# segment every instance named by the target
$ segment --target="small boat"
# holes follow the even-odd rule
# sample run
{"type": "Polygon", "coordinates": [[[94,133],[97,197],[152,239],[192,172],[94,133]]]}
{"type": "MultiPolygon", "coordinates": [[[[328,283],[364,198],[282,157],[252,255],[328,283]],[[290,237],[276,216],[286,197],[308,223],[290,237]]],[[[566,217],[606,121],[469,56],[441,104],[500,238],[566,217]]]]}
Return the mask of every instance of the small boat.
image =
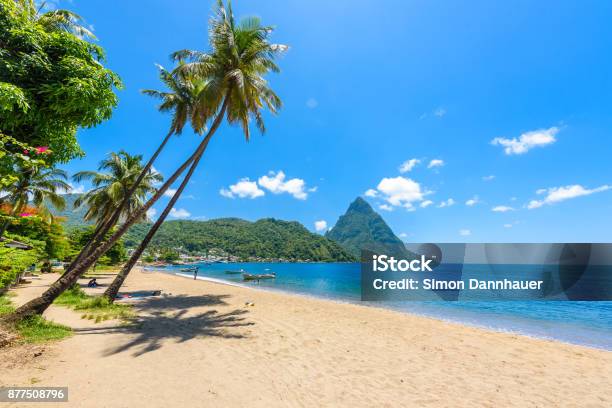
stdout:
{"type": "Polygon", "coordinates": [[[243,273],[243,280],[246,281],[250,281],[257,280],[257,281],[265,279],[272,279],[276,278],[276,274],[275,273],[261,274],[255,274],[243,273]]]}
{"type": "Polygon", "coordinates": [[[195,272],[199,269],[198,268],[194,266],[195,267],[185,268],[180,269],[180,271],[185,272],[195,272]]]}
{"type": "Polygon", "coordinates": [[[225,273],[226,274],[234,275],[241,274],[245,273],[246,272],[242,269],[239,271],[226,270],[225,273]]]}

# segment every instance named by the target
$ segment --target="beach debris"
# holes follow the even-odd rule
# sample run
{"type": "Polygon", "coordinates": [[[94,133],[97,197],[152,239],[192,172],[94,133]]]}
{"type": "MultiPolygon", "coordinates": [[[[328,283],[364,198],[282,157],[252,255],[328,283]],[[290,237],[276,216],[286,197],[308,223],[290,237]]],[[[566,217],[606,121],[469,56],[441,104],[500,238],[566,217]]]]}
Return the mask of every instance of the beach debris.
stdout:
{"type": "Polygon", "coordinates": [[[248,307],[254,307],[255,305],[255,303],[248,301],[246,303],[245,301],[245,306],[248,307]]]}

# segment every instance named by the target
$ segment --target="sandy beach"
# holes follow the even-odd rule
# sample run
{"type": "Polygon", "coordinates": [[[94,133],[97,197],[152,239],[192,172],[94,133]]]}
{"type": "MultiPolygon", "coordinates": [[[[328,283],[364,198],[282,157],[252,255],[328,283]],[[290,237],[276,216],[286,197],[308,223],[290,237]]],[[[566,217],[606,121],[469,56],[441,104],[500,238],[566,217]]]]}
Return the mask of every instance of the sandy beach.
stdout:
{"type": "MultiPolygon", "coordinates": [[[[69,401],[56,406],[108,407],[167,406],[284,407],[340,406],[355,407],[612,407],[612,353],[563,343],[489,331],[386,310],[193,280],[165,274],[138,270],[132,273],[124,287],[125,291],[160,289],[168,296],[134,302],[139,322],[129,326],[113,320],[96,324],[65,308],[53,306],[45,315],[50,319],[73,327],[76,334],[66,340],[42,346],[24,346],[0,352],[0,385],[69,386],[69,401]]],[[[40,293],[58,275],[44,275],[42,279],[16,290],[15,303],[20,303],[40,293]]],[[[112,277],[107,276],[98,280],[104,284],[112,277]]]]}

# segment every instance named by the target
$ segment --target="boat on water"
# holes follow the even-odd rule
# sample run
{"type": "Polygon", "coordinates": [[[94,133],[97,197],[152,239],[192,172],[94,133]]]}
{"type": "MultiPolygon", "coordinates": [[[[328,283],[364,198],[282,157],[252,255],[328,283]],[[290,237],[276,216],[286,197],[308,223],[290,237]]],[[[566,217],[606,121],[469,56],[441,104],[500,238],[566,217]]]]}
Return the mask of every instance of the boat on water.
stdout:
{"type": "Polygon", "coordinates": [[[255,280],[257,281],[265,279],[272,279],[276,278],[276,274],[274,273],[259,274],[255,274],[243,273],[243,280],[246,281],[251,281],[255,280]]]}
{"type": "Polygon", "coordinates": [[[198,270],[198,267],[194,266],[193,267],[185,268],[180,269],[180,271],[185,272],[194,272],[198,270]]]}
{"type": "Polygon", "coordinates": [[[238,271],[228,270],[225,271],[225,274],[236,275],[240,274],[244,274],[246,272],[242,269],[238,271]]]}

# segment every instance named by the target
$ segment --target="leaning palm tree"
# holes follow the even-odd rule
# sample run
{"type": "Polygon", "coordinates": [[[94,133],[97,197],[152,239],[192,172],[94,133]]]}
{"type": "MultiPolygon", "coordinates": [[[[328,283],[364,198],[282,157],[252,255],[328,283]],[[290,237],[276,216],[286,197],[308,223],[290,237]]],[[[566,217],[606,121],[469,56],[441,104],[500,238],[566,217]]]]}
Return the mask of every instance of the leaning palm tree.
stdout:
{"type": "MultiPolygon", "coordinates": [[[[22,212],[30,201],[36,207],[41,215],[48,218],[53,218],[48,205],[49,203],[58,210],[62,210],[65,206],[65,201],[60,192],[69,191],[71,186],[66,182],[67,178],[66,173],[59,169],[50,169],[33,166],[31,167],[20,167],[16,173],[16,179],[12,185],[6,188],[7,194],[2,197],[2,201],[9,204],[12,207],[10,215],[15,216],[22,212]]],[[[0,236],[1,238],[8,226],[9,222],[4,222],[0,229],[0,236]]]]}
{"type": "MultiPolygon", "coordinates": [[[[104,221],[98,225],[91,239],[83,248],[67,269],[69,271],[81,260],[90,255],[97,245],[117,223],[122,215],[129,206],[129,200],[148,173],[157,158],[173,135],[180,135],[187,122],[191,120],[194,132],[201,134],[205,129],[205,122],[200,121],[196,106],[198,101],[196,97],[199,88],[193,85],[191,81],[186,81],[174,76],[163,67],[158,64],[160,80],[170,90],[163,92],[149,89],[141,91],[145,94],[159,98],[162,102],[158,109],[162,112],[172,112],[172,117],[170,129],[156,151],[142,170],[140,174],[133,184],[130,190],[124,195],[124,199],[104,221]]],[[[188,166],[183,166],[183,170],[188,166]]]]}
{"type": "MultiPolygon", "coordinates": [[[[211,52],[207,54],[198,52],[182,51],[174,55],[179,62],[179,68],[174,74],[186,80],[192,80],[200,82],[198,109],[202,124],[212,119],[211,125],[206,135],[194,152],[166,181],[149,201],[135,214],[130,217],[114,232],[110,238],[99,245],[55,282],[39,297],[30,301],[5,318],[5,320],[14,321],[36,313],[41,314],[63,291],[72,286],[83,273],[126,232],[131,225],[150,208],[179,177],[189,167],[185,178],[158,219],[149,232],[145,245],[136,250],[141,253],[177,201],[196,168],[210,140],[226,117],[230,124],[240,124],[243,128],[247,141],[250,135],[249,126],[251,118],[255,119],[258,128],[263,132],[265,129],[260,110],[266,105],[274,114],[281,107],[281,101],[269,87],[263,76],[270,71],[278,72],[278,68],[273,60],[278,53],[284,51],[288,47],[269,43],[267,39],[273,28],[261,26],[258,19],[251,18],[236,26],[231,10],[226,10],[221,0],[219,0],[216,15],[211,20],[210,36],[211,52]]],[[[129,270],[121,272],[121,278],[125,279],[129,270]]],[[[136,261],[131,258],[129,264],[133,265],[136,261]]]]}
{"type": "MultiPolygon", "coordinates": [[[[132,195],[127,198],[127,194],[135,183],[143,168],[141,155],[131,155],[123,150],[117,153],[113,152],[99,164],[98,171],[84,171],[74,174],[73,180],[77,182],[87,180],[92,184],[93,188],[76,199],[74,203],[74,208],[87,207],[84,217],[85,221],[94,221],[98,229],[110,220],[115,210],[122,204],[123,200],[127,200],[127,204],[123,209],[120,219],[124,220],[139,210],[144,204],[148,196],[156,192],[155,185],[164,179],[158,172],[149,170],[132,195]]],[[[143,215],[140,220],[144,220],[143,215]]]]}
{"type": "Polygon", "coordinates": [[[258,18],[247,18],[236,25],[230,3],[227,11],[219,0],[216,16],[210,22],[210,35],[211,49],[209,53],[185,50],[174,53],[173,57],[180,63],[174,72],[175,76],[185,78],[197,78],[200,90],[201,106],[198,113],[207,118],[216,114],[209,131],[204,140],[205,145],[195,160],[181,184],[164,210],[104,294],[110,301],[114,300],[121,286],[131,270],[151,241],[153,237],[172,209],[191,177],[209,141],[225,117],[230,124],[239,124],[242,128],[247,142],[250,137],[249,123],[252,117],[261,133],[266,132],[260,109],[265,106],[275,114],[281,105],[280,99],[268,85],[263,76],[270,71],[280,72],[274,60],[277,53],[284,51],[288,47],[268,43],[268,37],[273,30],[269,27],[262,26],[258,18]]]}
{"type": "Polygon", "coordinates": [[[48,11],[44,11],[48,2],[43,2],[38,4],[33,0],[14,0],[22,13],[29,19],[35,22],[48,32],[59,32],[61,31],[70,33],[82,38],[96,39],[95,35],[88,29],[82,25],[83,20],[81,16],[71,11],[63,9],[57,9],[48,11]]]}

